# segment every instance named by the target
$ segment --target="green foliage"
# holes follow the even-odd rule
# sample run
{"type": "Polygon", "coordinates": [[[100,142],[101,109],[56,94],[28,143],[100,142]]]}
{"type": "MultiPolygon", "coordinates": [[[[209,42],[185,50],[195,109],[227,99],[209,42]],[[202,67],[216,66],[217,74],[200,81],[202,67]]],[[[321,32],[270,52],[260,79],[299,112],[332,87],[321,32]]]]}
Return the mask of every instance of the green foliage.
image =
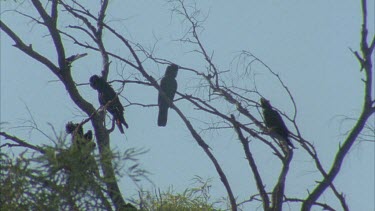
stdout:
{"type": "Polygon", "coordinates": [[[215,207],[216,203],[217,204],[221,202],[212,202],[210,194],[210,180],[205,181],[200,177],[197,176],[194,180],[194,184],[193,187],[185,189],[182,193],[177,193],[171,188],[164,192],[157,191],[153,192],[147,191],[141,191],[139,195],[140,198],[136,200],[131,200],[135,204],[139,204],[140,210],[170,211],[202,211],[221,210],[215,207]]]}
{"type": "MultiPolygon", "coordinates": [[[[103,181],[99,174],[99,169],[96,162],[95,156],[92,152],[92,147],[89,151],[84,148],[79,149],[72,144],[70,147],[60,147],[66,145],[62,143],[58,143],[56,147],[44,147],[45,154],[39,155],[31,154],[26,151],[13,158],[5,154],[0,154],[1,169],[0,178],[0,210],[93,210],[101,209],[105,210],[109,205],[103,181]]],[[[164,192],[155,193],[148,191],[141,191],[139,199],[130,201],[134,204],[138,204],[141,210],[173,211],[178,210],[185,211],[219,210],[214,206],[219,202],[211,202],[210,191],[210,180],[205,181],[199,177],[195,177],[193,187],[187,189],[181,193],[177,193],[171,188],[164,192]]],[[[117,171],[126,172],[126,176],[131,177],[136,181],[140,181],[140,176],[145,176],[146,171],[140,169],[138,164],[125,165],[130,161],[137,162],[136,156],[146,152],[141,150],[129,149],[120,156],[116,153],[108,152],[108,159],[121,164],[117,164],[117,171]]],[[[136,210],[133,207],[128,210],[136,210]]]]}
{"type": "MultiPolygon", "coordinates": [[[[104,210],[113,209],[113,207],[107,193],[105,183],[112,179],[104,178],[100,175],[99,158],[102,163],[111,162],[114,164],[116,174],[120,177],[125,176],[137,182],[147,178],[147,172],[141,168],[136,157],[148,151],[131,148],[127,150],[122,154],[108,149],[100,159],[95,153],[95,142],[84,140],[84,137],[74,135],[68,145],[66,139],[59,137],[54,146],[45,146],[41,148],[43,153],[38,152],[30,153],[30,150],[26,150],[22,153],[12,156],[0,153],[0,210],[104,210]]],[[[129,205],[129,210],[135,210],[129,205]]]]}
{"type": "Polygon", "coordinates": [[[0,210],[57,210],[59,206],[58,203],[58,191],[55,191],[56,186],[54,186],[40,176],[42,172],[33,168],[30,159],[24,157],[25,152],[19,155],[17,159],[12,159],[8,156],[4,154],[1,154],[0,159],[1,164],[0,169],[0,193],[1,191],[0,200],[0,210]]]}
{"type": "Polygon", "coordinates": [[[88,146],[90,150],[84,147],[79,149],[73,144],[67,148],[60,142],[54,147],[43,147],[45,154],[31,154],[26,151],[13,158],[2,153],[0,158],[1,164],[1,183],[0,187],[1,197],[0,210],[62,210],[83,210],[95,208],[104,208],[101,204],[107,200],[103,192],[104,186],[99,175],[99,172],[95,157],[92,153],[92,146],[88,146]]]}

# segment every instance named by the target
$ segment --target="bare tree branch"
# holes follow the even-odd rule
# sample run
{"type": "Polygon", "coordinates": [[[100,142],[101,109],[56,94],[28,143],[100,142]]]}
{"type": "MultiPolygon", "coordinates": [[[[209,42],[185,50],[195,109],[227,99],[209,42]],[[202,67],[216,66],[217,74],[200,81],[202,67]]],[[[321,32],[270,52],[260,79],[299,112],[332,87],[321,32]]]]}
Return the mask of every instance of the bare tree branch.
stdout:
{"type": "Polygon", "coordinates": [[[12,141],[16,143],[20,146],[35,150],[36,151],[37,151],[43,154],[45,153],[45,150],[40,147],[36,146],[33,145],[28,143],[25,141],[18,138],[19,137],[12,136],[4,132],[0,132],[0,136],[4,136],[3,137],[12,141]]]}
{"type": "MultiPolygon", "coordinates": [[[[339,172],[344,159],[348,153],[355,141],[358,137],[365,126],[368,119],[374,113],[371,107],[373,86],[372,77],[373,72],[372,65],[372,52],[368,51],[367,36],[368,31],[367,28],[367,4],[366,0],[361,0],[362,8],[363,18],[361,38],[361,48],[362,56],[363,63],[360,61],[365,71],[365,92],[363,106],[362,111],[359,117],[357,122],[345,140],[343,145],[339,149],[337,153],[331,168],[327,175],[315,188],[308,196],[305,201],[302,205],[302,210],[310,210],[312,206],[325,190],[329,186],[330,186],[335,178],[339,172]]],[[[348,209],[345,205],[341,204],[344,206],[344,209],[348,209]]]]}
{"type": "MultiPolygon", "coordinates": [[[[129,72],[128,77],[121,76],[124,80],[112,80],[123,84],[137,84],[137,86],[149,87],[158,91],[183,122],[194,140],[205,153],[214,166],[227,193],[232,211],[240,209],[238,206],[251,201],[261,201],[264,210],[281,210],[284,204],[288,202],[295,202],[302,203],[302,210],[310,210],[312,206],[319,206],[324,209],[334,210],[330,205],[318,202],[319,198],[329,187],[339,200],[344,211],[348,209],[344,195],[338,191],[333,182],[340,170],[342,163],[355,141],[360,135],[368,120],[375,112],[375,100],[372,96],[373,84],[372,56],[375,46],[375,35],[369,43],[368,41],[366,0],[362,0],[363,24],[360,51],[351,50],[359,62],[364,74],[365,94],[362,112],[355,125],[340,147],[329,171],[325,170],[313,144],[303,138],[297,124],[297,106],[291,91],[278,74],[265,63],[248,51],[242,51],[238,59],[246,59],[245,70],[238,75],[251,80],[250,74],[253,64],[260,64],[268,70],[273,78],[277,80],[290,99],[293,105],[293,113],[289,116],[284,112],[277,110],[293,124],[296,132],[289,135],[300,143],[302,147],[314,161],[316,168],[322,175],[322,179],[305,199],[287,198],[284,192],[290,164],[293,157],[293,151],[275,139],[275,136],[266,129],[259,108],[258,100],[262,95],[257,89],[254,76],[254,88],[236,84],[235,77],[226,80],[227,75],[233,74],[232,70],[222,69],[214,62],[215,51],[206,49],[199,34],[203,31],[201,11],[196,8],[196,4],[188,5],[187,1],[181,0],[169,0],[174,4],[173,13],[182,16],[183,22],[188,25],[188,29],[178,41],[189,46],[193,46],[192,52],[203,58],[206,68],[201,70],[179,65],[179,69],[200,81],[189,88],[193,92],[177,93],[180,97],[174,100],[169,100],[156,81],[152,72],[145,69],[149,61],[164,65],[174,63],[173,61],[153,55],[154,49],[147,50],[139,44],[133,42],[110,25],[106,18],[109,0],[101,0],[97,6],[99,14],[94,14],[78,0],[51,0],[43,6],[40,0],[32,0],[32,4],[38,13],[35,17],[16,11],[47,29],[52,39],[49,45],[56,52],[58,60],[57,65],[44,55],[39,54],[31,46],[24,43],[20,36],[0,20],[0,28],[15,42],[14,46],[32,58],[45,66],[58,77],[65,87],[72,101],[87,115],[79,126],[91,122],[94,129],[100,155],[100,160],[109,201],[111,205],[106,204],[107,209],[123,210],[127,206],[117,183],[114,167],[110,159],[110,134],[114,129],[115,125],[112,120],[112,128],[107,129],[105,111],[110,102],[97,110],[80,95],[78,88],[89,84],[85,83],[76,84],[71,73],[71,57],[65,58],[65,47],[61,37],[66,37],[78,48],[100,53],[101,65],[100,69],[102,77],[108,80],[111,58],[123,65],[130,66],[130,71],[135,71],[135,75],[129,72]],[[228,132],[237,136],[242,145],[249,167],[252,172],[259,192],[247,200],[238,204],[225,172],[201,133],[197,130],[199,122],[210,126],[200,131],[215,130],[228,132]],[[280,159],[281,170],[278,178],[274,178],[275,185],[271,193],[267,191],[264,182],[250,148],[250,137],[267,147],[267,153],[272,153],[280,159]],[[195,111],[208,114],[212,121],[198,118],[192,119],[177,105],[179,101],[183,101],[194,107],[195,111]],[[116,53],[104,43],[103,35],[109,34],[117,40],[128,53],[124,56],[116,53]],[[67,28],[57,29],[61,25],[58,21],[61,14],[66,14],[80,23],[66,24],[67,28]],[[86,37],[78,36],[70,32],[75,32],[86,37]]],[[[12,141],[0,147],[9,146],[20,146],[35,150],[44,150],[1,131],[0,135],[12,141]]],[[[156,104],[130,100],[123,94],[128,106],[152,107],[156,104]]],[[[72,199],[71,208],[76,208],[72,199]]]]}
{"type": "Polygon", "coordinates": [[[0,20],[0,27],[15,43],[15,45],[14,46],[22,51],[27,55],[31,57],[40,62],[49,68],[54,74],[58,76],[59,68],[53,64],[50,60],[45,57],[41,55],[37,52],[33,50],[32,45],[27,46],[16,34],[13,30],[12,30],[4,23],[0,20]]]}
{"type": "MultiPolygon", "coordinates": [[[[323,210],[334,211],[335,211],[337,210],[333,208],[327,204],[318,202],[316,202],[313,204],[319,206],[323,208],[323,210]]],[[[301,203],[305,201],[303,199],[293,198],[289,198],[285,197],[285,202],[301,202],[301,203]]]]}
{"type": "Polygon", "coordinates": [[[236,132],[242,144],[245,154],[250,166],[254,176],[260,196],[261,196],[264,210],[269,210],[270,205],[270,201],[267,193],[266,192],[265,187],[259,172],[256,164],[249,147],[249,143],[248,141],[243,135],[238,123],[235,119],[234,115],[231,115],[231,118],[234,129],[236,132]]]}
{"type": "MultiPolygon", "coordinates": [[[[44,24],[50,32],[58,57],[59,67],[56,66],[46,58],[33,51],[31,47],[27,47],[17,35],[2,22],[0,26],[2,30],[6,32],[16,43],[16,47],[20,48],[24,52],[38,61],[44,64],[56,75],[57,75],[64,85],[74,103],[90,117],[92,125],[93,125],[98,146],[101,157],[101,162],[106,184],[107,185],[108,193],[116,209],[122,209],[127,206],[122,196],[116,180],[114,169],[111,162],[108,162],[105,154],[110,150],[109,141],[109,134],[103,123],[105,115],[96,112],[95,108],[89,103],[82,98],[78,91],[70,72],[70,68],[65,60],[65,54],[63,45],[60,36],[60,32],[57,28],[57,10],[53,9],[57,6],[57,0],[53,4],[52,10],[53,14],[52,17],[47,14],[39,0],[33,0],[33,5],[41,16],[44,21],[44,24]],[[95,116],[91,115],[95,113],[95,116]]],[[[104,14],[106,8],[105,4],[102,10],[104,14]]]]}
{"type": "Polygon", "coordinates": [[[44,21],[44,22],[48,29],[54,43],[56,52],[57,52],[58,62],[59,66],[61,70],[65,70],[66,69],[65,56],[65,52],[62,41],[60,35],[60,34],[57,29],[57,19],[58,15],[57,12],[57,8],[58,0],[53,0],[52,3],[52,16],[49,16],[39,0],[32,0],[33,5],[41,16],[44,21]]]}
{"type": "Polygon", "coordinates": [[[284,150],[286,155],[284,159],[283,160],[283,165],[277,182],[273,190],[272,195],[272,206],[271,210],[276,211],[282,211],[284,193],[285,191],[285,185],[287,174],[289,170],[289,166],[291,161],[293,157],[293,150],[288,148],[286,145],[284,150]]]}

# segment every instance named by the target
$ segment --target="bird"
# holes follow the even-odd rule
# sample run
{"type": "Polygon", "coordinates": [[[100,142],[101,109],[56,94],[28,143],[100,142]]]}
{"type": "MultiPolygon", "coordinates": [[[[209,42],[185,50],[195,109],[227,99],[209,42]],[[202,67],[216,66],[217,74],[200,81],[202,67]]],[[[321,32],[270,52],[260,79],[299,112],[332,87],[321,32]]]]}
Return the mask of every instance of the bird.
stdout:
{"type": "Polygon", "coordinates": [[[66,131],[67,133],[72,135],[72,140],[74,145],[76,145],[78,149],[80,149],[84,146],[88,145],[92,146],[90,148],[94,149],[96,145],[94,142],[91,142],[93,137],[92,131],[90,130],[88,130],[84,135],[83,130],[82,125],[81,125],[77,123],[68,122],[66,125],[66,131]]]}
{"type": "Polygon", "coordinates": [[[77,134],[81,136],[82,138],[83,136],[83,129],[81,125],[78,129],[76,128],[80,125],[76,123],[77,124],[70,122],[69,121],[66,125],[66,133],[74,135],[77,134]],[[76,133],[72,133],[75,132],[76,129],[77,129],[76,133]]]}
{"type": "Polygon", "coordinates": [[[122,126],[123,125],[127,128],[129,127],[124,117],[124,109],[115,91],[114,90],[103,78],[96,75],[94,75],[90,77],[90,86],[94,89],[98,91],[98,93],[99,103],[103,106],[108,105],[106,104],[110,102],[110,103],[107,107],[107,109],[112,115],[114,119],[117,126],[122,134],[124,134],[124,130],[122,126]]]}
{"type": "Polygon", "coordinates": [[[93,173],[97,176],[99,176],[99,171],[94,156],[92,156],[92,153],[95,149],[96,145],[94,141],[92,141],[93,137],[93,134],[91,130],[88,130],[84,135],[82,124],[70,122],[66,123],[66,132],[72,135],[72,144],[68,150],[61,151],[60,153],[56,155],[57,162],[57,168],[54,172],[62,168],[65,168],[69,170],[69,172],[77,172],[78,174],[73,173],[69,175],[68,179],[69,181],[70,176],[79,175],[89,172],[93,173]]]}
{"type": "Polygon", "coordinates": [[[84,135],[84,139],[87,141],[91,141],[93,137],[92,131],[90,130],[88,130],[84,135]]]}
{"type": "Polygon", "coordinates": [[[294,146],[288,137],[289,135],[289,131],[284,122],[281,116],[277,111],[273,109],[269,101],[264,98],[261,98],[260,103],[261,101],[261,106],[263,110],[263,114],[264,120],[266,126],[270,131],[275,133],[281,137],[287,144],[293,148],[295,148],[294,146]]]}
{"type": "MultiPolygon", "coordinates": [[[[173,101],[177,88],[177,83],[176,79],[175,79],[177,75],[178,67],[176,64],[172,64],[167,67],[164,77],[161,79],[160,86],[161,90],[165,93],[166,97],[171,101],[173,101]]],[[[170,106],[167,100],[161,93],[159,90],[158,101],[159,112],[158,115],[158,126],[163,127],[167,125],[168,110],[170,106]]]]}

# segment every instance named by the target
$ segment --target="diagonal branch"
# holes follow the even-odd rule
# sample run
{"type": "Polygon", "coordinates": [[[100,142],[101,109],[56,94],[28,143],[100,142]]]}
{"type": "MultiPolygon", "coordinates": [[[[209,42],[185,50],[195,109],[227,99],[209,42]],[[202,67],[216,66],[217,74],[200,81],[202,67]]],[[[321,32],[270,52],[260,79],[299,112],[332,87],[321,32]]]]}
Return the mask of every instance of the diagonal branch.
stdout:
{"type": "MultiPolygon", "coordinates": [[[[332,211],[336,211],[336,209],[334,209],[330,206],[328,204],[317,202],[315,202],[314,205],[320,206],[323,210],[332,211]]],[[[286,196],[284,201],[287,202],[301,202],[305,201],[303,199],[295,198],[288,198],[286,196]]]]}
{"type": "Polygon", "coordinates": [[[46,151],[40,147],[32,145],[23,140],[19,139],[18,137],[12,136],[4,132],[0,132],[0,136],[2,136],[7,139],[11,140],[16,143],[20,145],[21,146],[32,149],[41,153],[44,154],[46,153],[46,151]]]}
{"type": "Polygon", "coordinates": [[[66,66],[65,59],[65,52],[61,38],[60,34],[57,28],[57,16],[58,18],[57,10],[58,0],[53,0],[52,7],[52,16],[49,16],[39,0],[32,0],[32,2],[35,8],[41,16],[52,38],[57,53],[58,63],[61,70],[65,70],[66,66]]]}
{"type": "MultiPolygon", "coordinates": [[[[178,93],[181,96],[193,104],[198,108],[204,111],[220,117],[221,118],[227,121],[232,123],[233,120],[229,117],[218,111],[217,109],[210,105],[206,102],[199,98],[184,94],[178,93]]],[[[245,126],[246,125],[241,124],[237,121],[239,127],[243,130],[250,134],[252,136],[260,140],[264,143],[268,145],[273,151],[275,155],[282,159],[282,156],[278,149],[270,142],[265,139],[258,134],[258,133],[254,131],[250,128],[245,126]]]]}
{"type": "Polygon", "coordinates": [[[58,76],[59,68],[56,66],[48,59],[37,52],[33,50],[32,45],[27,46],[15,32],[11,29],[3,22],[0,19],[0,27],[15,43],[15,45],[14,46],[19,49],[26,54],[36,60],[40,62],[49,68],[54,74],[58,76]]]}
{"type": "Polygon", "coordinates": [[[366,80],[364,80],[365,84],[365,92],[363,106],[362,111],[357,121],[352,130],[348,135],[343,144],[339,149],[337,153],[331,168],[326,177],[324,177],[323,181],[319,183],[306,199],[302,206],[302,210],[310,210],[312,206],[326,189],[327,187],[331,185],[333,181],[339,172],[344,159],[353,145],[355,141],[365,126],[368,119],[375,112],[372,108],[372,100],[371,100],[373,88],[372,79],[373,70],[372,67],[372,51],[368,51],[367,36],[368,31],[367,28],[367,11],[366,0],[362,0],[363,23],[362,24],[361,51],[363,56],[362,60],[364,61],[363,67],[365,71],[366,80]]]}
{"type": "Polygon", "coordinates": [[[238,123],[235,119],[234,115],[231,115],[231,118],[234,129],[238,135],[238,137],[240,140],[242,144],[243,148],[245,152],[246,158],[248,161],[254,176],[257,186],[260,196],[261,196],[264,210],[268,210],[269,208],[270,201],[261,177],[254,159],[251,152],[249,148],[249,144],[248,140],[244,137],[238,123]]]}

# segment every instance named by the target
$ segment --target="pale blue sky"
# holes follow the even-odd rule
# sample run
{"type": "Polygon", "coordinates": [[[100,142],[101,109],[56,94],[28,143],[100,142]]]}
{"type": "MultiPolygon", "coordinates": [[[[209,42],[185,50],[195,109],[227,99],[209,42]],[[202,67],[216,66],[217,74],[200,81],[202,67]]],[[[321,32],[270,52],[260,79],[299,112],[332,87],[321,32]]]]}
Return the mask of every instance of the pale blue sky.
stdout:
{"type": "MultiPolygon", "coordinates": [[[[361,11],[359,1],[262,1],[246,0],[235,1],[200,1],[197,5],[207,17],[201,37],[208,51],[214,51],[214,62],[223,70],[235,68],[231,63],[240,50],[249,50],[280,75],[293,94],[298,106],[298,123],[304,137],[314,143],[326,169],[331,165],[334,154],[344,138],[343,134],[354,122],[347,121],[342,124],[342,116],[357,117],[360,111],[363,94],[363,73],[359,73],[359,64],[348,48],[359,50],[361,11]]],[[[15,127],[30,119],[26,107],[30,109],[39,126],[49,134],[53,134],[47,123],[51,123],[58,130],[63,130],[67,121],[81,121],[84,117],[79,113],[60,82],[55,82],[56,77],[43,66],[38,64],[12,46],[13,42],[1,31],[1,122],[7,122],[3,130],[38,145],[50,143],[36,132],[29,135],[27,130],[15,127]]],[[[148,153],[140,157],[141,165],[153,174],[149,178],[163,190],[172,185],[180,191],[187,187],[195,175],[213,178],[212,195],[217,198],[226,195],[214,167],[192,138],[174,111],[170,111],[167,128],[158,128],[156,124],[157,108],[130,107],[126,109],[125,115],[130,126],[125,137],[115,130],[111,135],[112,146],[121,150],[127,147],[133,147],[149,149],[148,153]]],[[[170,13],[171,5],[162,0],[154,1],[127,1],[113,0],[109,6],[106,19],[119,32],[135,42],[151,48],[158,39],[155,54],[159,57],[168,59],[181,65],[200,69],[206,66],[201,58],[188,52],[192,49],[174,41],[187,30],[181,19],[170,13]]],[[[363,142],[354,146],[345,160],[341,172],[335,181],[338,190],[344,192],[351,210],[374,210],[374,159],[374,143],[363,142]]],[[[237,137],[230,133],[205,133],[203,136],[224,168],[234,192],[240,202],[257,191],[237,137]]],[[[289,196],[305,198],[307,191],[312,189],[321,176],[314,168],[311,159],[300,149],[295,152],[288,178],[286,192],[289,196]]],[[[24,18],[20,18],[13,13],[4,11],[14,7],[2,2],[2,20],[25,40],[50,58],[56,58],[49,37],[44,36],[48,32],[24,18]]],[[[86,83],[91,74],[99,74],[101,63],[96,53],[73,46],[71,41],[65,40],[67,55],[88,52],[88,56],[74,63],[73,70],[77,82],[86,83]]],[[[264,68],[258,68],[257,84],[262,93],[271,100],[271,104],[292,115],[291,104],[284,91],[266,74],[264,68]]],[[[254,144],[253,151],[267,187],[272,187],[277,174],[279,163],[268,149],[254,144]]],[[[145,103],[156,103],[157,93],[154,89],[126,85],[123,94],[130,100],[145,103]]],[[[180,92],[189,92],[193,77],[181,70],[177,78],[180,92]]],[[[108,49],[121,54],[128,52],[105,32],[104,38],[108,49]]],[[[88,86],[80,86],[80,93],[97,107],[97,93],[88,86]]],[[[144,66],[158,80],[164,73],[165,67],[148,62],[144,66]]],[[[115,71],[129,71],[130,67],[123,69],[120,63],[113,61],[109,79],[120,79],[115,71]]],[[[374,35],[374,2],[369,0],[369,34],[374,35]]],[[[340,210],[338,202],[329,192],[318,200],[329,203],[340,210]]],[[[136,195],[136,187],[125,177],[121,182],[122,188],[136,195]]],[[[192,112],[191,105],[181,101],[176,103],[183,111],[192,112]]],[[[25,3],[19,9],[35,14],[25,3]]],[[[207,119],[211,118],[192,113],[191,117],[207,119]]],[[[72,20],[60,18],[63,24],[72,20]]],[[[151,188],[150,184],[144,183],[144,188],[151,188]]],[[[291,204],[292,210],[297,209],[291,204]]],[[[248,206],[252,209],[258,206],[248,206]]]]}

